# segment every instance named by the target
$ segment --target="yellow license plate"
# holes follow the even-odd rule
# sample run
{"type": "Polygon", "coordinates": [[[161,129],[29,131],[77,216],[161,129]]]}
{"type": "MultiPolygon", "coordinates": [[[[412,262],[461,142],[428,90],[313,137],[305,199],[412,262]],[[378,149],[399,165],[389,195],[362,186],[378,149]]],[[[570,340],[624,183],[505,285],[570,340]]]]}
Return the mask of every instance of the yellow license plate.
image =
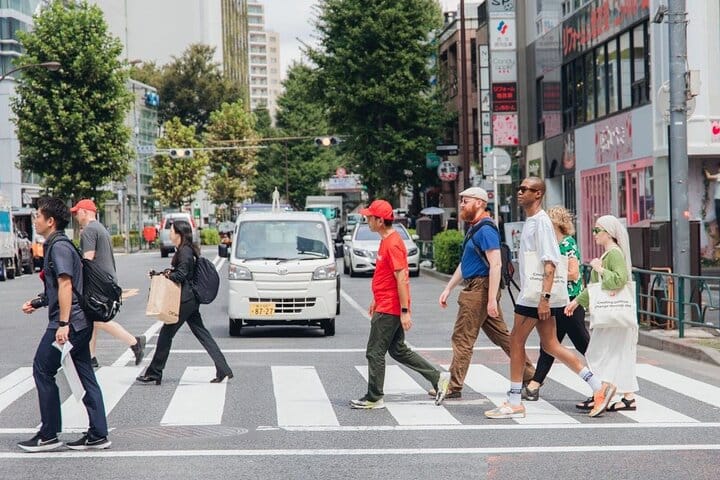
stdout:
{"type": "Polygon", "coordinates": [[[275,307],[275,303],[250,303],[250,315],[259,316],[270,316],[274,315],[275,307]]]}

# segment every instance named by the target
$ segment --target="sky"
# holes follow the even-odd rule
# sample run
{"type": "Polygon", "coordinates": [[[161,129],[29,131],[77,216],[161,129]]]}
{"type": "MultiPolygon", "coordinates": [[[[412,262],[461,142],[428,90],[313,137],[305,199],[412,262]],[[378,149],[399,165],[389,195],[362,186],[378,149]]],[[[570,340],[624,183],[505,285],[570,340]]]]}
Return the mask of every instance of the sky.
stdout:
{"type": "MultiPolygon", "coordinates": [[[[301,42],[313,45],[313,29],[312,22],[314,17],[312,6],[318,4],[317,0],[262,0],[265,6],[265,15],[266,29],[278,32],[280,36],[281,64],[283,79],[288,68],[293,62],[302,60],[301,42]]],[[[444,10],[456,10],[460,0],[440,0],[444,10]]]]}

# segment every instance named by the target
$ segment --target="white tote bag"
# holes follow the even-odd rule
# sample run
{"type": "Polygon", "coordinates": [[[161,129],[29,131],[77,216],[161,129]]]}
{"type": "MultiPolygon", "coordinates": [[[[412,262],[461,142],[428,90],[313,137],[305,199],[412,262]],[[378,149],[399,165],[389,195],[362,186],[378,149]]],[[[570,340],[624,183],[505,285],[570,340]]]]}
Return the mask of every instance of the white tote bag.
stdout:
{"type": "MultiPolygon", "coordinates": [[[[523,284],[522,298],[528,303],[535,304],[539,303],[543,289],[544,263],[540,261],[536,251],[525,252],[524,261],[524,270],[525,278],[523,284]]],[[[560,261],[556,267],[552,286],[550,303],[554,305],[568,305],[569,299],[567,288],[568,259],[565,255],[560,255],[560,261]]]]}
{"type": "Polygon", "coordinates": [[[590,328],[605,327],[610,327],[631,328],[637,326],[636,286],[634,281],[629,281],[625,286],[618,290],[603,290],[600,282],[588,284],[587,288],[589,295],[590,328]]]}

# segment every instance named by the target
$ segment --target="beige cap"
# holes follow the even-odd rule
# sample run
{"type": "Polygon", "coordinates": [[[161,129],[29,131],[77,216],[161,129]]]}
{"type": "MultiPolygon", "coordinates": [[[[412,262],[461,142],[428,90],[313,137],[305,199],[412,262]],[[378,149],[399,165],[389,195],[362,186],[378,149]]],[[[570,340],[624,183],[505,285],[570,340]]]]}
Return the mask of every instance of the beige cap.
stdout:
{"type": "Polygon", "coordinates": [[[478,199],[485,201],[486,203],[490,201],[487,192],[483,188],[477,187],[470,187],[459,194],[460,197],[466,197],[478,199]]]}

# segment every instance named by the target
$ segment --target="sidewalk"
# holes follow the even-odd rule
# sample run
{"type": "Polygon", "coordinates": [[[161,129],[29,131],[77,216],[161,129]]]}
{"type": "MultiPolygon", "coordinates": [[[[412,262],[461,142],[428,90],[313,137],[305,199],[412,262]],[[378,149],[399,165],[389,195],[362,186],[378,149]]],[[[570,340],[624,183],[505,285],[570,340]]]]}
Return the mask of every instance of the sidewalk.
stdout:
{"type": "MultiPolygon", "coordinates": [[[[650,329],[640,326],[638,344],[644,346],[665,351],[692,359],[711,363],[720,366],[720,337],[714,336],[708,329],[685,327],[685,338],[679,339],[678,330],[650,329]]],[[[421,266],[422,275],[433,278],[446,283],[450,279],[450,275],[440,273],[431,268],[421,266]]],[[[504,290],[501,301],[503,312],[513,312],[512,303],[508,294],[504,290]]]]}

